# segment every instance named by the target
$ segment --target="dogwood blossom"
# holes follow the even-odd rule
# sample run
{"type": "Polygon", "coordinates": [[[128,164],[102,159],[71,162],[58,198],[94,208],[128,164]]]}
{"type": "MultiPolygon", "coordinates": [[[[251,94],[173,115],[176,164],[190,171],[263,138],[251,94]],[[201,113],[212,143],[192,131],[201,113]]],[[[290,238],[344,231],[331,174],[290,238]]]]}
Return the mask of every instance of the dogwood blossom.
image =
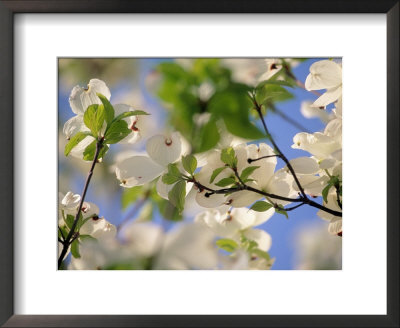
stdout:
{"type": "Polygon", "coordinates": [[[182,224],[175,229],[166,233],[157,225],[153,223],[133,223],[124,230],[122,243],[112,236],[95,241],[89,239],[82,242],[80,246],[80,258],[72,258],[69,269],[107,269],[111,268],[142,269],[215,269],[218,264],[218,257],[217,250],[213,243],[215,235],[208,229],[198,224],[182,224]]]}
{"type": "Polygon", "coordinates": [[[310,67],[310,73],[307,77],[305,83],[305,88],[310,91],[311,90],[317,90],[326,89],[326,92],[316,100],[313,104],[316,107],[324,107],[329,104],[334,102],[340,98],[342,94],[342,70],[341,65],[333,61],[329,60],[323,60],[314,63],[310,67]]]}
{"type": "MultiPolygon", "coordinates": [[[[111,93],[105,82],[98,79],[91,79],[86,89],[78,85],[73,88],[69,97],[69,102],[72,110],[76,115],[67,121],[64,125],[63,132],[67,139],[68,139],[78,132],[89,132],[90,130],[86,126],[83,119],[85,112],[90,105],[97,104],[103,104],[97,94],[99,93],[105,96],[109,101],[111,97],[111,93]]],[[[126,137],[119,142],[132,144],[137,142],[141,136],[141,118],[138,116],[131,116],[124,118],[132,132],[126,137]]],[[[71,154],[72,156],[81,158],[86,147],[96,139],[92,136],[88,136],[72,149],[71,154]]],[[[128,111],[134,111],[131,106],[124,104],[117,104],[113,106],[116,116],[128,111]]],[[[100,133],[104,133],[105,129],[105,123],[103,127],[100,133]]]]}
{"type": "MultiPolygon", "coordinates": [[[[329,213],[321,210],[317,212],[317,215],[323,219],[329,222],[328,230],[330,234],[337,235],[342,235],[342,218],[329,213]]],[[[333,187],[332,190],[328,195],[327,198],[327,202],[324,201],[323,204],[326,207],[333,210],[341,212],[342,210],[339,206],[337,202],[337,196],[335,191],[333,187]]]]}
{"type": "MultiPolygon", "coordinates": [[[[168,135],[156,135],[147,140],[146,146],[147,156],[134,156],[127,158],[116,164],[116,168],[115,170],[117,179],[120,181],[120,185],[128,188],[145,184],[157,178],[167,171],[168,164],[177,162],[182,156],[188,152],[188,146],[183,140],[178,132],[174,132],[168,135]]],[[[160,178],[157,183],[157,191],[162,197],[167,198],[168,192],[172,187],[172,186],[164,184],[160,178]]],[[[187,193],[190,189],[191,185],[188,184],[187,189],[187,193]]]]}
{"type": "Polygon", "coordinates": [[[250,210],[246,208],[235,208],[224,213],[214,209],[205,211],[199,214],[195,217],[195,221],[207,227],[219,237],[228,238],[236,242],[239,247],[232,254],[233,260],[223,260],[224,269],[231,269],[235,268],[240,269],[248,268],[257,269],[269,269],[273,263],[270,259],[260,258],[254,248],[266,252],[270,249],[272,241],[271,236],[264,230],[254,228],[270,219],[274,213],[273,207],[267,211],[262,213],[250,210]],[[256,244],[249,250],[248,240],[256,244]],[[247,256],[243,255],[247,252],[247,256]]]}
{"type": "MultiPolygon", "coordinates": [[[[289,197],[292,191],[290,185],[285,181],[274,174],[277,161],[276,157],[269,157],[257,161],[253,166],[260,166],[256,169],[248,177],[254,180],[247,183],[250,186],[269,193],[289,197]]],[[[233,193],[229,195],[219,194],[211,194],[204,189],[199,191],[195,198],[198,204],[204,207],[209,208],[217,207],[226,204],[235,207],[245,207],[264,197],[256,192],[244,190],[233,193]]],[[[209,181],[214,170],[225,166],[220,157],[222,152],[215,150],[207,157],[207,163],[201,170],[196,178],[202,185],[215,190],[221,189],[215,183],[224,178],[234,177],[233,171],[228,168],[223,170],[218,176],[213,183],[209,181]]],[[[266,156],[273,156],[275,155],[271,147],[266,144],[262,143],[258,145],[252,144],[249,145],[243,144],[233,147],[238,160],[237,169],[238,174],[242,174],[243,170],[250,166],[247,159],[255,159],[266,156]]],[[[287,204],[287,202],[279,200],[280,205],[287,204]]]]}
{"type": "MultiPolygon", "coordinates": [[[[83,202],[81,210],[82,218],[84,223],[80,228],[79,233],[82,235],[90,235],[97,239],[116,235],[116,227],[103,218],[99,218],[99,209],[96,204],[89,202],[83,202]]],[[[75,218],[77,210],[78,210],[81,197],[80,196],[69,191],[65,196],[61,193],[59,193],[59,214],[58,223],[60,227],[68,227],[67,221],[68,214],[75,218]]]]}
{"type": "Polygon", "coordinates": [[[205,211],[199,214],[195,218],[195,222],[198,222],[210,228],[217,236],[225,238],[230,238],[236,241],[240,242],[241,233],[250,240],[256,241],[258,245],[258,248],[264,251],[268,251],[271,245],[271,236],[263,230],[257,229],[251,229],[265,222],[271,218],[274,213],[274,209],[272,208],[265,212],[258,212],[244,208],[235,208],[224,213],[214,209],[205,211]]]}
{"type": "Polygon", "coordinates": [[[166,234],[162,244],[161,250],[155,260],[155,269],[173,269],[177,270],[192,269],[216,269],[218,262],[218,256],[216,247],[214,245],[214,241],[215,235],[207,228],[196,223],[192,223],[190,224],[183,224],[166,234]]]}

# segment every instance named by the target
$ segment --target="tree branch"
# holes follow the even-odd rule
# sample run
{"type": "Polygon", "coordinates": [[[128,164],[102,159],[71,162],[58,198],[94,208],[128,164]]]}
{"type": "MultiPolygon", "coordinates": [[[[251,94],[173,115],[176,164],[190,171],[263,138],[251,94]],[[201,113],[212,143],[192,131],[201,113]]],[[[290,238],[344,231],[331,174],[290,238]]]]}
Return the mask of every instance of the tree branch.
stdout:
{"type": "Polygon", "coordinates": [[[70,245],[75,234],[75,229],[79,220],[80,215],[83,204],[94,170],[95,166],[97,162],[100,151],[103,146],[103,139],[99,139],[96,145],[96,150],[94,158],[89,172],[86,180],[81,198],[75,218],[72,226],[64,242],[62,251],[58,259],[58,269],[60,269],[62,263],[67,253],[69,245],[70,245]]]}
{"type": "Polygon", "coordinates": [[[254,98],[253,100],[255,107],[256,111],[257,111],[262,122],[263,126],[268,138],[271,142],[276,152],[280,154],[280,158],[285,162],[295,181],[299,189],[302,196],[302,197],[307,198],[307,196],[297,177],[297,176],[292,166],[289,161],[279,148],[269,131],[265,122],[260,106],[254,98]]]}

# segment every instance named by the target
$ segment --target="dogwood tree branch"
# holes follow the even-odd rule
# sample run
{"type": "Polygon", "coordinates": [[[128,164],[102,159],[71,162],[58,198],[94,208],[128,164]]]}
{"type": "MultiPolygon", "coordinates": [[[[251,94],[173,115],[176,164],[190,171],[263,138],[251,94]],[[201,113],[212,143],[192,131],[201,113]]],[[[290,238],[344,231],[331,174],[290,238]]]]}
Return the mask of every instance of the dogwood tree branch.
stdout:
{"type": "Polygon", "coordinates": [[[328,208],[310,199],[309,199],[302,186],[292,166],[287,158],[280,149],[273,138],[268,129],[261,110],[261,106],[259,105],[254,96],[253,103],[262,123],[266,134],[268,138],[271,142],[273,146],[275,151],[280,155],[279,157],[285,162],[295,181],[300,191],[300,200],[304,203],[316,208],[320,209],[333,215],[341,217],[343,213],[328,208]]]}
{"type": "Polygon", "coordinates": [[[96,149],[93,161],[86,180],[77,212],[75,217],[71,228],[67,236],[64,241],[62,250],[60,255],[58,259],[58,269],[60,269],[62,263],[67,253],[69,247],[72,241],[76,239],[76,234],[75,229],[79,220],[80,215],[86,194],[93,174],[96,163],[97,163],[100,151],[103,146],[103,139],[100,139],[96,144],[96,149]]]}
{"type": "Polygon", "coordinates": [[[214,194],[227,194],[236,192],[246,190],[262,195],[262,196],[280,200],[292,202],[301,204],[288,209],[289,211],[293,210],[303,205],[308,205],[322,210],[335,216],[342,217],[342,213],[338,211],[333,210],[322,205],[308,198],[301,197],[297,198],[291,198],[269,193],[252,187],[245,184],[240,184],[234,187],[219,189],[213,189],[203,185],[198,181],[194,179],[187,180],[193,183],[200,190],[207,190],[206,197],[209,197],[214,194]]]}
{"type": "Polygon", "coordinates": [[[258,113],[263,125],[266,134],[268,138],[271,142],[273,146],[275,151],[279,154],[281,159],[285,162],[295,181],[300,191],[302,197],[307,198],[307,195],[306,195],[304,190],[300,183],[296,174],[292,166],[289,161],[280,149],[274,140],[268,129],[262,113],[261,107],[255,99],[256,98],[253,98],[253,102],[256,110],[258,113]]]}

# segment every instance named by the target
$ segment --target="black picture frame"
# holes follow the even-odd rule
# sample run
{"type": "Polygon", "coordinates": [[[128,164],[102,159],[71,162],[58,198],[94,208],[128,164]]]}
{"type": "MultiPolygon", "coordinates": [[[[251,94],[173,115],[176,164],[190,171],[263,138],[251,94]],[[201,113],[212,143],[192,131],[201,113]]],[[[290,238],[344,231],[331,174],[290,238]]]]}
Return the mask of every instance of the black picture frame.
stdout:
{"type": "Polygon", "coordinates": [[[208,0],[198,1],[170,0],[140,0],[136,1],[118,0],[60,0],[0,1],[0,128],[0,139],[2,143],[2,157],[0,157],[0,206],[1,210],[0,229],[0,323],[6,327],[140,327],[160,326],[191,327],[206,326],[257,327],[399,327],[399,148],[399,23],[399,1],[393,0],[273,0],[269,1],[251,0],[208,0]],[[208,316],[166,315],[154,316],[136,315],[106,316],[92,315],[14,315],[13,230],[13,217],[14,207],[19,205],[14,200],[14,154],[13,135],[14,131],[13,96],[13,45],[14,13],[91,13],[101,13],[385,13],[387,18],[387,196],[387,315],[326,315],[304,315],[284,316],[280,315],[256,316],[208,316]]]}

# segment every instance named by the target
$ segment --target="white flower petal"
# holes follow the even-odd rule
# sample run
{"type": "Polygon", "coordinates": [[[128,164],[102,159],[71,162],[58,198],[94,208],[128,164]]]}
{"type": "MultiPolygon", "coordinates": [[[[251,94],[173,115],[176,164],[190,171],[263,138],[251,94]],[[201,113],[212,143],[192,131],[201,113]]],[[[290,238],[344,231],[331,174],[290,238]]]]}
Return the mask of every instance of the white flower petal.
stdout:
{"type": "Polygon", "coordinates": [[[293,143],[292,148],[305,150],[315,156],[316,158],[321,160],[330,157],[330,154],[335,151],[342,148],[341,143],[333,138],[326,135],[318,132],[311,134],[303,132],[295,135],[293,139],[294,145],[293,143]]]}
{"type": "Polygon", "coordinates": [[[201,206],[207,208],[213,208],[218,207],[225,204],[227,200],[227,199],[224,195],[220,194],[213,194],[207,197],[205,196],[207,192],[206,190],[202,190],[202,191],[197,192],[195,198],[197,203],[201,206]]]}
{"type": "Polygon", "coordinates": [[[264,230],[258,229],[249,229],[244,232],[244,236],[250,240],[257,242],[258,246],[259,249],[266,252],[269,250],[272,244],[272,239],[270,235],[266,232],[264,230]]]}
{"type": "MultiPolygon", "coordinates": [[[[322,160],[319,165],[322,170],[323,168],[323,170],[332,168],[335,165],[336,161],[336,160],[332,158],[328,158],[323,160],[322,160]]],[[[341,151],[340,152],[341,154],[341,151]]]]}
{"type": "Polygon", "coordinates": [[[162,249],[155,261],[155,267],[158,269],[213,269],[216,267],[218,258],[217,250],[214,246],[214,240],[215,236],[211,230],[199,224],[183,224],[179,228],[168,233],[164,240],[162,249]]]}
{"type": "Polygon", "coordinates": [[[87,108],[88,107],[93,104],[102,104],[96,93],[101,93],[109,100],[111,96],[110,90],[103,81],[96,79],[91,79],[86,89],[79,86],[75,86],[71,92],[69,99],[70,104],[71,108],[74,113],[79,115],[83,115],[87,108]]]}
{"type": "Polygon", "coordinates": [[[235,192],[227,196],[227,198],[226,203],[233,207],[238,208],[246,207],[263,197],[263,196],[257,193],[250,191],[243,190],[241,191],[235,192]]]}
{"type": "MultiPolygon", "coordinates": [[[[265,158],[247,165],[252,166],[261,166],[254,171],[250,177],[256,180],[259,187],[261,188],[265,188],[270,180],[274,174],[274,172],[277,162],[277,157],[269,157],[265,158]]],[[[249,158],[254,159],[261,158],[261,157],[274,155],[273,149],[268,145],[264,143],[260,143],[258,147],[255,154],[249,152],[249,158]]]]}
{"type": "Polygon", "coordinates": [[[331,89],[327,89],[327,91],[316,100],[313,104],[313,106],[318,107],[325,107],[331,103],[335,102],[337,100],[341,97],[342,93],[342,87],[341,85],[339,86],[331,89]]]}
{"type": "Polygon", "coordinates": [[[126,159],[116,164],[116,173],[117,179],[121,180],[121,185],[130,187],[144,184],[153,180],[162,174],[165,168],[159,165],[152,160],[148,157],[144,156],[135,156],[126,159]]]}
{"type": "MultiPolygon", "coordinates": [[[[331,190],[327,198],[328,203],[323,202],[323,205],[328,208],[335,211],[342,212],[342,211],[339,206],[338,206],[336,193],[334,188],[331,188],[331,190]]],[[[338,217],[334,215],[322,210],[317,211],[317,215],[321,218],[325,220],[330,221],[335,218],[337,218],[338,217]]]]}
{"type": "Polygon", "coordinates": [[[275,211],[275,209],[274,208],[270,208],[270,209],[264,212],[257,212],[250,210],[248,211],[250,212],[254,212],[254,214],[253,214],[255,219],[254,220],[253,226],[257,226],[262,224],[266,222],[274,215],[275,211]]]}
{"type": "Polygon", "coordinates": [[[328,228],[328,232],[333,235],[337,235],[340,233],[342,233],[342,218],[336,217],[334,218],[333,218],[329,224],[328,228]]]}
{"type": "MultiPolygon", "coordinates": [[[[162,182],[162,177],[161,177],[157,180],[156,187],[157,192],[162,198],[167,199],[168,199],[168,193],[171,191],[175,184],[168,185],[162,182]]],[[[193,186],[193,183],[186,183],[186,195],[190,192],[193,186]]]]}
{"type": "Polygon", "coordinates": [[[155,255],[159,250],[161,246],[163,239],[163,232],[162,228],[158,225],[150,222],[142,223],[137,223],[135,222],[124,229],[122,234],[124,239],[128,244],[130,249],[136,256],[143,257],[149,257],[155,255]]]}
{"type": "Polygon", "coordinates": [[[303,116],[307,118],[312,118],[316,117],[320,119],[322,122],[326,123],[330,120],[332,115],[331,115],[324,109],[318,108],[320,107],[316,107],[311,103],[313,102],[305,101],[301,103],[301,108],[300,110],[303,116]]]}
{"type": "Polygon", "coordinates": [[[182,150],[182,142],[179,133],[175,132],[168,136],[160,135],[156,135],[152,137],[147,141],[146,146],[146,150],[152,160],[153,159],[157,163],[165,167],[170,163],[172,163],[176,161],[180,158],[182,150]]]}
{"type": "Polygon", "coordinates": [[[95,139],[95,138],[91,136],[87,136],[87,137],[83,139],[80,143],[71,150],[70,155],[77,158],[82,159],[84,151],[88,145],[89,146],[95,139]]]}
{"type": "MultiPolygon", "coordinates": [[[[314,196],[321,196],[323,188],[325,187],[329,179],[329,177],[325,176],[320,176],[304,175],[302,176],[298,176],[299,181],[306,193],[307,194],[314,196]]],[[[299,191],[298,187],[295,181],[293,181],[292,186],[294,190],[299,191]]]]}
{"type": "MultiPolygon", "coordinates": [[[[291,189],[289,184],[285,181],[277,179],[272,179],[268,185],[267,190],[269,193],[285,197],[290,197],[291,195],[290,196],[291,189]]],[[[283,205],[283,206],[288,204],[292,202],[277,199],[273,199],[279,204],[283,205]]]]}
{"type": "Polygon", "coordinates": [[[80,234],[85,235],[90,235],[95,238],[98,239],[114,238],[116,235],[116,231],[117,233],[116,227],[103,218],[94,217],[85,222],[85,224],[81,227],[80,232],[80,234]]]}
{"type": "Polygon", "coordinates": [[[86,131],[90,131],[86,126],[83,121],[83,115],[76,115],[68,120],[64,125],[63,129],[63,133],[66,137],[68,139],[72,136],[81,131],[83,132],[86,131]]]}
{"type": "Polygon", "coordinates": [[[61,205],[65,208],[70,209],[74,209],[79,205],[80,199],[80,195],[78,194],[73,194],[70,190],[64,197],[61,192],[60,194],[59,192],[59,200],[61,196],[61,205]]]}
{"type": "Polygon", "coordinates": [[[99,214],[99,209],[97,205],[93,203],[89,202],[84,202],[81,209],[82,213],[84,219],[95,215],[98,216],[99,214]]]}
{"type": "Polygon", "coordinates": [[[307,77],[305,84],[306,90],[316,90],[332,88],[341,85],[342,81],[342,69],[340,65],[332,61],[328,60],[323,60],[318,62],[313,63],[310,67],[310,73],[307,77]]]}
{"type": "Polygon", "coordinates": [[[314,158],[308,157],[298,157],[300,158],[296,158],[289,161],[295,172],[295,173],[302,174],[313,174],[317,173],[320,169],[318,163],[314,158]]]}

